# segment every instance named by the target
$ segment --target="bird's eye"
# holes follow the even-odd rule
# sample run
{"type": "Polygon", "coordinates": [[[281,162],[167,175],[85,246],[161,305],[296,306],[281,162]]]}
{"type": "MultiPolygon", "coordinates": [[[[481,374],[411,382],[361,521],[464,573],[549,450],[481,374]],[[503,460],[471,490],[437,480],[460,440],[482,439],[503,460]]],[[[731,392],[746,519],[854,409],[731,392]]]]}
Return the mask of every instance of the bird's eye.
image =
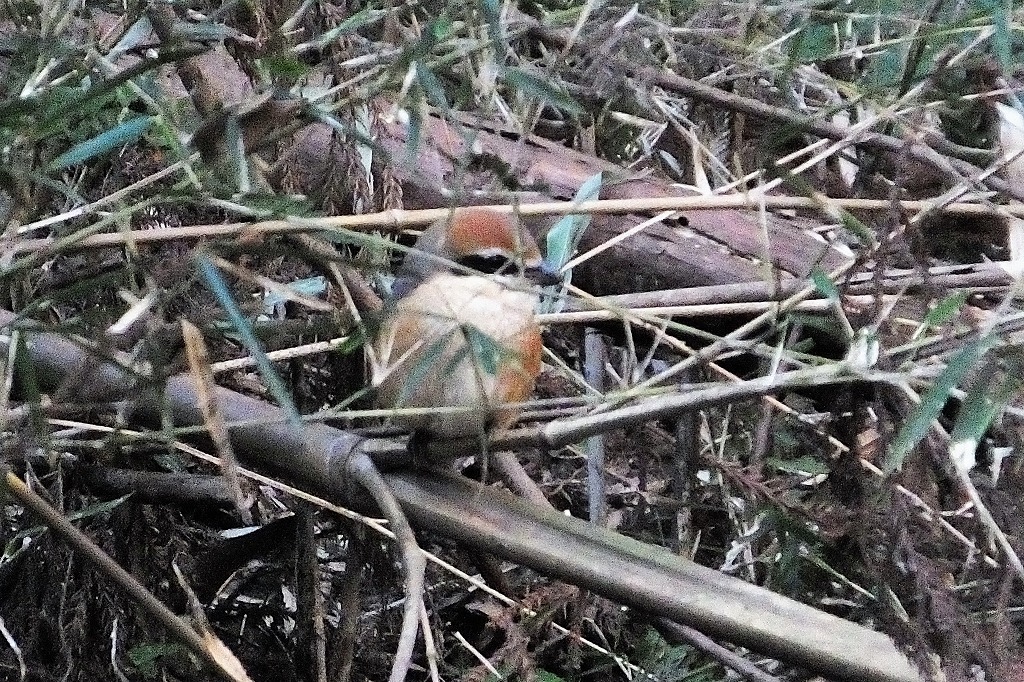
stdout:
{"type": "Polygon", "coordinates": [[[458,263],[468,268],[487,274],[499,274],[514,271],[515,265],[507,256],[499,254],[487,255],[473,254],[459,259],[458,263]]]}

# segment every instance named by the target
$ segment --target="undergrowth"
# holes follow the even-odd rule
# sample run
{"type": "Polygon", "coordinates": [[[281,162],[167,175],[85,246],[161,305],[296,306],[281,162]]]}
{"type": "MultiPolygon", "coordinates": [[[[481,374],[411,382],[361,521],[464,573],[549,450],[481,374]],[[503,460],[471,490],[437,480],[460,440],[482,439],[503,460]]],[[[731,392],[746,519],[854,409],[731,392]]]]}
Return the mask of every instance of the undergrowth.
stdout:
{"type": "MultiPolygon", "coordinates": [[[[376,321],[349,301],[353,271],[380,296],[422,216],[387,212],[475,204],[512,205],[534,231],[547,233],[560,216],[530,216],[529,205],[546,199],[639,199],[636,182],[653,183],[669,203],[573,221],[554,227],[546,243],[579,262],[548,310],[546,370],[524,421],[543,425],[718,382],[742,386],[776,375],[780,386],[634,421],[600,437],[605,451],[599,494],[587,472],[597,441],[525,449],[520,458],[555,508],[646,542],[891,636],[927,676],[958,680],[1020,677],[1022,434],[1015,272],[1019,248],[1024,108],[1018,98],[1024,13],[1010,2],[708,3],[299,2],[168,5],[54,2],[0,3],[0,307],[13,312],[3,384],[3,469],[30,484],[174,610],[188,609],[174,566],[202,599],[211,627],[256,680],[380,678],[395,647],[402,589],[389,542],[269,481],[246,479],[203,503],[176,490],[157,500],[123,471],[184,475],[183,490],[219,469],[194,457],[194,449],[227,454],[199,428],[130,421],[130,402],[166,377],[189,371],[183,319],[199,328],[207,356],[202,364],[218,384],[279,405],[305,420],[388,437],[365,389],[360,347],[376,321]],[[90,395],[88,366],[50,387],[28,360],[28,330],[51,330],[127,368],[132,390],[122,399],[90,395]],[[753,273],[740,294],[707,288],[706,308],[658,312],[628,295],[684,288],[721,283],[719,268],[753,273]],[[780,223],[826,249],[835,260],[780,265],[780,223]],[[683,190],[709,201],[749,193],[738,226],[735,207],[676,213],[670,199],[683,190]],[[596,377],[584,373],[583,323],[597,329],[607,356],[596,377]],[[229,541],[240,527],[267,531],[252,547],[229,541]],[[613,236],[655,214],[662,221],[618,243],[613,236]],[[796,370],[820,371],[820,382],[786,383],[796,370]],[[585,294],[626,297],[584,304],[585,294]],[[762,196],[790,202],[768,212],[762,196]],[[585,323],[558,315],[590,310],[585,323]]],[[[736,661],[662,627],[656,608],[644,614],[520,565],[504,563],[510,604],[431,568],[427,604],[443,678],[725,680],[736,661]]],[[[199,679],[194,656],[8,496],[0,520],[1,680],[199,679]]],[[[471,574],[486,568],[458,540],[423,532],[421,544],[471,574]]],[[[791,664],[730,647],[779,677],[801,674],[791,664]]],[[[466,472],[490,480],[478,460],[466,472]]]]}

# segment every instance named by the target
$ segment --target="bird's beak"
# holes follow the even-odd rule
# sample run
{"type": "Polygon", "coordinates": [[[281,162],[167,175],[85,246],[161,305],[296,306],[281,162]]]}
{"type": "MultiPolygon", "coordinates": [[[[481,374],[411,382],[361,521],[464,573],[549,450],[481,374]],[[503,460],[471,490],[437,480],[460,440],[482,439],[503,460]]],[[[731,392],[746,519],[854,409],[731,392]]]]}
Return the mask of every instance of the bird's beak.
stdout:
{"type": "Polygon", "coordinates": [[[535,284],[542,287],[560,285],[563,279],[557,268],[546,260],[541,260],[539,263],[526,266],[524,270],[524,275],[526,279],[535,284]]]}

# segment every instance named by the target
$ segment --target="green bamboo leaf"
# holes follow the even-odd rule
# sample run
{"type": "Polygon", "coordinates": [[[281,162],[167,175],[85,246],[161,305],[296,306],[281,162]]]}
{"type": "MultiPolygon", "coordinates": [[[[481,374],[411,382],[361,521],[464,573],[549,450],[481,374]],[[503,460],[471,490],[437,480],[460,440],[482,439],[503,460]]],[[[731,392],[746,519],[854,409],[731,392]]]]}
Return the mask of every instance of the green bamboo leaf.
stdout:
{"type": "Polygon", "coordinates": [[[134,48],[144,41],[148,40],[153,30],[148,16],[143,16],[137,20],[106,55],[107,60],[115,61],[120,55],[134,48]]]}
{"type": "Polygon", "coordinates": [[[780,471],[785,473],[805,475],[817,475],[829,473],[829,467],[812,456],[805,456],[789,459],[771,457],[767,459],[767,463],[780,471]]]}
{"type": "Polygon", "coordinates": [[[969,290],[964,290],[950,294],[946,297],[927,313],[924,319],[924,324],[932,327],[939,326],[947,321],[954,315],[961,310],[970,294],[969,290]]]}
{"type": "Polygon", "coordinates": [[[500,360],[502,356],[507,354],[506,349],[499,345],[490,337],[472,325],[463,325],[462,330],[467,342],[467,347],[476,367],[481,368],[489,377],[497,374],[500,360]]]}
{"type": "Polygon", "coordinates": [[[252,188],[249,170],[249,165],[245,152],[243,135],[238,117],[230,114],[225,120],[224,131],[224,138],[226,150],[226,156],[230,161],[235,176],[236,190],[244,195],[250,192],[252,188]]]}
{"type": "Polygon", "coordinates": [[[504,73],[504,79],[509,85],[522,92],[546,102],[569,113],[582,114],[585,109],[569,95],[548,80],[543,79],[536,75],[516,67],[508,67],[504,73]]]}
{"type": "Polygon", "coordinates": [[[869,59],[867,68],[863,72],[861,80],[870,90],[882,91],[897,87],[906,69],[907,55],[908,49],[906,45],[889,45],[869,59]]]}
{"type": "Polygon", "coordinates": [[[993,359],[978,373],[970,390],[962,402],[951,435],[951,442],[955,448],[969,444],[973,451],[984,436],[992,422],[1015,391],[1018,382],[1012,377],[1012,373],[1004,372],[993,359]]]}
{"type": "Polygon", "coordinates": [[[51,169],[58,170],[87,161],[131,142],[138,140],[150,127],[157,117],[153,116],[141,116],[125,122],[110,130],[77,145],[54,160],[50,165],[51,169]]]}
{"type": "Polygon", "coordinates": [[[426,60],[431,54],[435,47],[451,33],[453,23],[446,13],[442,13],[428,23],[421,33],[420,38],[412,44],[404,49],[402,57],[395,62],[395,67],[401,71],[405,71],[412,63],[426,60]]]}
{"type": "Polygon", "coordinates": [[[130,279],[129,273],[124,270],[112,270],[94,276],[82,277],[78,279],[71,279],[67,285],[51,290],[46,297],[47,301],[52,305],[74,303],[79,304],[90,296],[95,296],[96,292],[116,286],[123,286],[126,281],[130,279]]]}
{"type": "Polygon", "coordinates": [[[173,34],[177,40],[207,43],[221,42],[227,39],[239,36],[239,31],[222,23],[206,20],[207,21],[191,22],[178,21],[174,23],[173,34]]]}
{"type": "MultiPolygon", "coordinates": [[[[555,267],[560,267],[570,260],[591,220],[590,214],[569,214],[562,217],[548,232],[546,238],[546,254],[548,262],[555,267]]],[[[603,175],[599,172],[586,180],[577,191],[573,201],[577,204],[599,198],[603,175]]]]}
{"type": "MultiPolygon", "coordinates": [[[[286,288],[299,294],[310,297],[315,297],[325,292],[327,288],[326,278],[322,276],[317,276],[296,280],[288,284],[286,288]]],[[[286,304],[290,300],[279,291],[269,290],[263,298],[263,314],[270,316],[275,314],[278,306],[286,304]]]]}
{"type": "Polygon", "coordinates": [[[298,217],[315,217],[319,214],[309,199],[270,193],[253,192],[243,196],[237,197],[235,201],[251,211],[260,218],[285,217],[291,218],[298,217]]]}
{"type": "Polygon", "coordinates": [[[428,24],[427,28],[424,32],[424,37],[428,40],[424,43],[424,47],[429,44],[431,48],[438,43],[446,39],[452,33],[452,20],[446,13],[442,13],[428,24]]]}
{"type": "Polygon", "coordinates": [[[157,678],[160,674],[159,662],[161,659],[182,656],[186,651],[184,646],[175,642],[155,642],[135,646],[129,649],[127,653],[129,659],[145,678],[150,679],[157,678]]]}
{"type": "MultiPolygon", "coordinates": [[[[363,347],[366,341],[366,337],[361,329],[357,329],[348,335],[346,339],[343,343],[332,350],[332,352],[342,355],[347,355],[363,347]]],[[[369,389],[362,389],[365,391],[369,389]]]]}
{"type": "Polygon", "coordinates": [[[449,111],[451,107],[448,102],[443,85],[433,72],[429,68],[426,63],[421,61],[415,64],[417,80],[426,94],[429,101],[436,107],[445,112],[449,111]]]}
{"type": "Polygon", "coordinates": [[[422,143],[423,131],[423,120],[420,106],[415,106],[408,110],[409,117],[407,138],[405,148],[405,162],[410,163],[414,162],[417,156],[422,143]]]}
{"type": "Polygon", "coordinates": [[[944,407],[952,391],[962,379],[966,373],[996,342],[995,335],[988,335],[967,345],[951,359],[944,370],[922,397],[921,403],[913,413],[903,427],[892,445],[884,466],[885,473],[891,473],[901,468],[903,461],[910,452],[925,436],[944,407]]]}
{"type": "Polygon", "coordinates": [[[536,672],[536,678],[538,682],[565,682],[563,678],[554,673],[544,670],[540,670],[536,672]]]}
{"type": "Polygon", "coordinates": [[[370,24],[374,23],[388,14],[388,11],[366,7],[350,17],[337,26],[314,39],[309,44],[319,48],[324,48],[333,42],[343,34],[354,32],[358,29],[370,24]]]}
{"type": "Polygon", "coordinates": [[[388,151],[368,134],[368,125],[358,122],[354,125],[342,121],[337,118],[321,104],[311,106],[311,110],[317,119],[337,131],[341,136],[353,138],[361,147],[366,147],[372,152],[385,159],[389,158],[388,151]]]}
{"type": "Polygon", "coordinates": [[[296,80],[306,75],[310,70],[310,66],[293,54],[288,53],[266,55],[260,61],[270,76],[276,78],[289,81],[296,80]]]}
{"type": "Polygon", "coordinates": [[[216,268],[205,254],[199,253],[196,257],[200,272],[206,282],[207,286],[224,309],[242,342],[256,361],[259,371],[267,385],[268,389],[288,415],[291,423],[298,428],[301,424],[299,414],[283,381],[273,367],[252,327],[233,298],[227,285],[216,268]]]}
{"type": "Polygon", "coordinates": [[[504,55],[507,49],[506,44],[505,28],[501,18],[501,4],[496,0],[479,0],[479,6],[484,18],[488,25],[488,35],[491,41],[496,55],[500,57],[504,55]]]}
{"type": "MultiPolygon", "coordinates": [[[[556,270],[565,265],[574,255],[582,238],[592,221],[590,213],[566,214],[546,234],[546,261],[556,270]]],[[[566,301],[565,296],[559,296],[559,291],[571,282],[571,270],[562,275],[563,281],[561,285],[545,287],[542,293],[542,300],[538,309],[541,312],[559,312],[564,308],[566,301]]],[[[599,198],[603,175],[599,172],[586,180],[576,192],[573,203],[578,204],[599,198]]]]}
{"type": "Polygon", "coordinates": [[[842,225],[863,244],[868,245],[873,245],[876,240],[873,231],[849,211],[843,210],[840,213],[840,220],[842,225]]]}
{"type": "MultiPolygon", "coordinates": [[[[106,514],[111,512],[132,496],[133,492],[112,500],[102,501],[85,507],[77,511],[67,514],[67,519],[72,522],[90,518],[94,516],[106,514]]],[[[37,537],[48,531],[48,527],[44,525],[37,525],[23,530],[18,533],[5,545],[4,552],[1,558],[7,561],[20,552],[24,545],[22,541],[26,538],[37,537]]]]}
{"type": "Polygon", "coordinates": [[[1010,2],[997,0],[992,3],[993,23],[995,31],[992,40],[993,51],[1003,69],[1004,74],[1012,72],[1015,66],[1012,47],[1013,39],[1011,26],[1012,22],[1012,16],[1010,10],[1010,2]]]}
{"type": "Polygon", "coordinates": [[[835,284],[828,275],[820,267],[816,266],[812,269],[810,276],[818,292],[827,297],[831,302],[835,303],[839,302],[840,294],[838,289],[835,284]]]}
{"type": "MultiPolygon", "coordinates": [[[[456,331],[454,329],[427,345],[408,371],[404,366],[395,367],[392,371],[400,372],[407,371],[396,401],[396,407],[406,406],[414,391],[421,386],[432,369],[436,368],[456,331]]],[[[446,372],[450,372],[466,355],[466,349],[462,349],[462,354],[457,353],[449,368],[446,368],[446,372]]]]}
{"type": "Polygon", "coordinates": [[[797,64],[805,64],[826,58],[836,53],[837,49],[837,42],[834,24],[809,23],[797,32],[790,44],[789,56],[792,63],[797,64]]]}

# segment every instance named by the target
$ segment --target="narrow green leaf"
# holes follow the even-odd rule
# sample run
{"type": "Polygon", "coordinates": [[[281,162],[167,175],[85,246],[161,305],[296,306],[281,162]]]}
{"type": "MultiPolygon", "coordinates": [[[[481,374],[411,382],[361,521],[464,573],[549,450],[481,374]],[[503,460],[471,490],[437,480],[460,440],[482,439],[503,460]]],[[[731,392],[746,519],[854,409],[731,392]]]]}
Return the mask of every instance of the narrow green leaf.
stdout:
{"type": "Polygon", "coordinates": [[[907,54],[908,50],[907,45],[889,45],[869,59],[867,68],[863,72],[860,81],[871,89],[881,91],[897,87],[906,69],[907,54]]]}
{"type": "Polygon", "coordinates": [[[927,313],[924,319],[924,324],[931,326],[940,326],[961,310],[970,294],[968,290],[962,290],[951,294],[946,297],[927,313]]]}
{"type": "Polygon", "coordinates": [[[362,330],[359,329],[349,334],[345,342],[333,349],[332,352],[342,355],[347,355],[363,347],[366,341],[366,337],[362,330]]]}
{"type": "Polygon", "coordinates": [[[417,156],[422,142],[423,130],[423,119],[421,115],[421,108],[417,105],[408,110],[409,116],[408,131],[404,154],[406,158],[406,163],[410,163],[414,162],[417,156]]]}
{"type": "Polygon", "coordinates": [[[1011,26],[1012,18],[1010,10],[1010,1],[994,1],[993,12],[993,23],[995,30],[992,40],[993,51],[1001,66],[1004,73],[1011,73],[1016,66],[1012,48],[1013,39],[1011,26]]]}
{"type": "MultiPolygon", "coordinates": [[[[314,277],[297,280],[290,283],[285,287],[288,289],[305,296],[315,297],[325,292],[327,287],[326,277],[321,276],[314,277]]],[[[272,290],[266,293],[263,300],[263,310],[266,315],[273,315],[278,305],[284,304],[289,300],[281,292],[272,290]]]]}
{"type": "Polygon", "coordinates": [[[248,161],[245,152],[245,143],[238,117],[230,114],[226,119],[224,127],[224,136],[226,151],[235,172],[236,190],[243,195],[249,193],[252,188],[250,178],[248,161]]]}
{"type": "MultiPolygon", "coordinates": [[[[78,521],[111,512],[132,496],[133,492],[115,499],[103,501],[90,505],[67,515],[68,521],[78,521]]],[[[4,557],[12,552],[17,553],[17,548],[24,544],[20,541],[26,538],[39,536],[47,531],[48,527],[44,525],[40,525],[27,528],[17,533],[5,547],[4,557]]]]}
{"type": "MultiPolygon", "coordinates": [[[[559,269],[567,263],[574,255],[582,238],[592,221],[591,214],[567,214],[559,219],[546,235],[546,260],[554,268],[559,269]]],[[[559,312],[564,308],[566,301],[565,296],[559,296],[559,291],[571,282],[572,270],[562,274],[563,284],[544,288],[539,308],[540,312],[559,312]]],[[[582,183],[574,198],[574,205],[599,198],[603,178],[600,171],[582,183]]]]}
{"type": "Polygon", "coordinates": [[[388,11],[366,7],[350,17],[334,28],[326,32],[312,41],[312,44],[319,48],[325,47],[344,34],[353,32],[358,29],[370,24],[374,23],[388,14],[388,11]]]}
{"type": "Polygon", "coordinates": [[[149,128],[156,119],[156,116],[141,116],[125,122],[110,130],[77,145],[54,160],[50,165],[51,169],[57,170],[81,163],[106,153],[114,149],[139,139],[149,128]]]}
{"type": "Polygon", "coordinates": [[[816,266],[812,269],[810,276],[818,292],[825,296],[833,303],[838,303],[840,296],[839,290],[829,276],[820,267],[816,266]]]}
{"type": "Polygon", "coordinates": [[[554,673],[544,670],[538,670],[535,674],[537,682],[564,682],[564,679],[554,673]]]}
{"type": "Polygon", "coordinates": [[[428,59],[436,46],[451,33],[451,20],[444,11],[438,16],[430,21],[422,31],[419,39],[404,49],[401,57],[395,63],[395,67],[400,71],[405,71],[412,63],[428,59]]]}
{"type": "Polygon", "coordinates": [[[790,44],[789,57],[794,64],[805,64],[826,58],[836,53],[837,49],[837,43],[834,24],[809,23],[794,36],[790,44]]]}
{"type": "Polygon", "coordinates": [[[346,138],[351,137],[362,146],[366,146],[373,152],[385,159],[389,158],[388,151],[369,135],[367,125],[361,124],[351,125],[341,121],[322,105],[317,104],[312,107],[312,111],[316,118],[329,126],[346,138]]]}
{"type": "Polygon", "coordinates": [[[874,232],[849,211],[843,210],[840,213],[840,218],[841,224],[863,244],[868,245],[872,245],[876,242],[874,232]]]}
{"type": "MultiPolygon", "coordinates": [[[[562,217],[548,232],[546,238],[546,253],[547,259],[554,267],[560,267],[570,260],[591,221],[591,214],[569,214],[562,217]]],[[[586,180],[577,191],[573,201],[577,204],[599,198],[603,175],[599,172],[586,180]]]]}
{"type": "Polygon", "coordinates": [[[123,285],[130,277],[129,273],[124,270],[119,269],[107,271],[98,275],[76,280],[71,278],[68,285],[49,291],[46,300],[54,304],[79,303],[91,296],[95,296],[96,292],[119,285],[123,285]]]}
{"type": "Polygon", "coordinates": [[[283,381],[275,370],[257,338],[252,327],[233,298],[227,285],[216,268],[204,253],[199,253],[196,257],[200,271],[209,288],[225,311],[244,345],[256,360],[258,368],[271,393],[288,415],[291,422],[296,427],[300,426],[299,414],[283,381]]]}
{"type": "Polygon", "coordinates": [[[508,67],[504,73],[504,80],[511,86],[524,93],[542,100],[569,113],[580,114],[584,111],[583,107],[569,95],[559,88],[551,81],[543,79],[534,74],[516,67],[508,67]]]}
{"type": "Polygon", "coordinates": [[[148,39],[152,32],[152,26],[147,16],[143,16],[136,21],[107,54],[106,58],[111,61],[115,61],[121,54],[135,48],[139,44],[148,39]]]}
{"type": "Polygon", "coordinates": [[[308,199],[269,193],[261,193],[253,192],[237,198],[235,202],[255,212],[260,218],[285,217],[291,218],[298,217],[316,217],[318,214],[316,209],[308,199]]]}
{"type": "Polygon", "coordinates": [[[828,466],[811,456],[802,456],[792,459],[783,459],[775,457],[769,457],[766,463],[785,473],[814,475],[830,473],[828,466]]]}
{"type": "Polygon", "coordinates": [[[429,68],[425,62],[420,61],[415,64],[417,80],[427,96],[429,101],[436,107],[446,112],[451,108],[448,102],[443,85],[433,72],[429,68]]]}
{"type": "Polygon", "coordinates": [[[491,41],[495,53],[500,59],[507,51],[505,31],[501,16],[501,4],[496,0],[478,0],[479,7],[488,25],[488,35],[491,41]]]}
{"type": "Polygon", "coordinates": [[[994,344],[996,340],[995,335],[989,335],[981,339],[971,342],[952,358],[944,370],[922,397],[921,403],[907,421],[893,443],[884,465],[885,473],[891,473],[901,468],[903,461],[910,452],[925,436],[945,405],[953,388],[958,384],[966,373],[994,344]]]}
{"type": "MultiPolygon", "coordinates": [[[[369,144],[357,142],[356,149],[364,176],[369,185],[373,186],[373,170],[374,146],[369,144]]],[[[372,135],[372,125],[370,119],[370,108],[365,102],[354,106],[354,127],[359,133],[361,137],[368,138],[372,135]]]]}
{"type": "Polygon", "coordinates": [[[602,185],[603,179],[602,173],[598,172],[585,180],[577,191],[574,197],[574,203],[578,204],[584,202],[598,199],[602,185]]]}
{"type": "Polygon", "coordinates": [[[1017,383],[997,366],[995,360],[991,360],[978,374],[968,394],[962,402],[951,435],[951,442],[955,444],[967,441],[971,442],[976,446],[987,431],[992,421],[1012,394],[1017,383]]]}
{"type": "Polygon", "coordinates": [[[427,42],[423,42],[424,46],[429,44],[431,48],[438,43],[448,38],[452,31],[452,19],[444,12],[429,23],[424,32],[424,37],[427,42]]]}
{"type": "MultiPolygon", "coordinates": [[[[396,401],[396,407],[406,406],[414,391],[421,386],[430,372],[438,366],[451,338],[457,331],[453,329],[432,342],[426,347],[412,366],[408,368],[404,365],[397,367],[391,371],[405,373],[405,378],[403,382],[396,401]]],[[[448,372],[453,370],[455,365],[465,357],[465,350],[452,359],[451,366],[444,369],[448,372]]]]}
{"type": "Polygon", "coordinates": [[[226,39],[235,37],[239,35],[239,31],[222,23],[211,21],[190,22],[178,21],[173,25],[173,34],[178,40],[210,43],[215,42],[221,42],[226,39]]]}
{"type": "Polygon", "coordinates": [[[145,678],[150,679],[158,677],[160,673],[159,660],[165,657],[177,657],[186,650],[181,644],[171,642],[140,644],[129,649],[127,653],[128,658],[145,678]]]}
{"type": "Polygon", "coordinates": [[[549,261],[554,267],[560,267],[570,260],[573,252],[573,235],[576,215],[565,215],[557,221],[555,225],[549,230],[546,236],[546,254],[549,261]]]}
{"type": "Polygon", "coordinates": [[[507,350],[500,346],[490,337],[472,325],[463,325],[462,330],[465,337],[470,354],[476,366],[481,369],[489,376],[497,375],[500,360],[502,356],[507,354],[507,350]]]}
{"type": "Polygon", "coordinates": [[[293,80],[298,79],[306,75],[310,70],[310,66],[290,53],[283,54],[273,54],[265,56],[260,60],[270,76],[288,80],[293,80]]]}

